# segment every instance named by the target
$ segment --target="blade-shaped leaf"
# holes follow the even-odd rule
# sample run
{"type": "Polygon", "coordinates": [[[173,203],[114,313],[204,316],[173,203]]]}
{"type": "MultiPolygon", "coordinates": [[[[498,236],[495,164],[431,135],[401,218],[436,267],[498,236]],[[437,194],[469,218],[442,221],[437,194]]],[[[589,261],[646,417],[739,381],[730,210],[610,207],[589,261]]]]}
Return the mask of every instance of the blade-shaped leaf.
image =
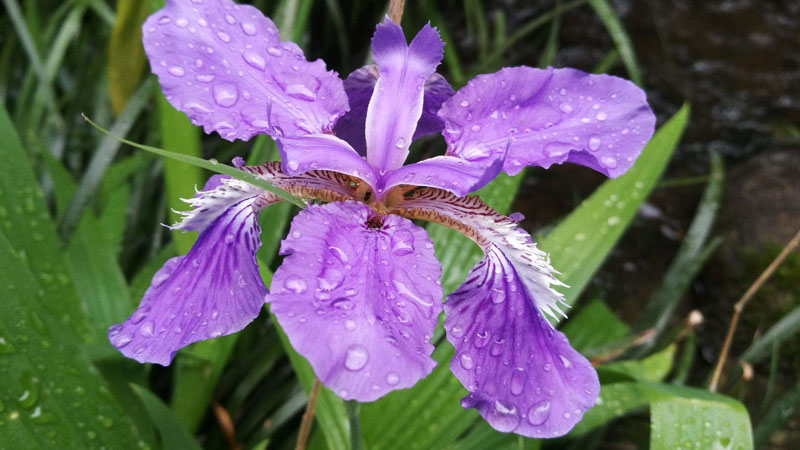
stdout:
{"type": "Polygon", "coordinates": [[[101,447],[136,448],[139,442],[132,422],[109,392],[104,382],[83,352],[82,346],[92,335],[80,308],[55,229],[17,135],[4,108],[0,107],[0,160],[4,161],[4,174],[0,179],[0,299],[0,370],[3,374],[3,381],[0,385],[0,402],[3,412],[0,429],[0,442],[13,443],[15,448],[97,448],[101,447]]]}

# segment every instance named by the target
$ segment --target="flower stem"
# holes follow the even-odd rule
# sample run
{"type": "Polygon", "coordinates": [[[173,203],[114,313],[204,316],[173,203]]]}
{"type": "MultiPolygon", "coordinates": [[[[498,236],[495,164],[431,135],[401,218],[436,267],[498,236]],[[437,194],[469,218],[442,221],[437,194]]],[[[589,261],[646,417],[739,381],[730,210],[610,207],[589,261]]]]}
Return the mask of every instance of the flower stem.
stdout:
{"type": "Polygon", "coordinates": [[[717,389],[722,370],[725,363],[738,322],[741,313],[745,306],[754,295],[770,277],[782,262],[786,259],[793,249],[800,244],[800,229],[786,246],[762,273],[737,302],[734,306],[734,312],[730,322],[723,346],[722,348],[709,385],[709,390],[714,393],[717,389]]]}
{"type": "Polygon", "coordinates": [[[313,422],[315,407],[318,396],[321,386],[319,379],[315,377],[311,389],[310,389],[305,411],[302,417],[301,424],[298,433],[298,439],[294,450],[304,450],[306,446],[313,422]]]}
{"type": "Polygon", "coordinates": [[[362,442],[360,418],[360,403],[356,401],[344,401],[350,427],[350,432],[351,450],[362,450],[362,442]]]}
{"type": "Polygon", "coordinates": [[[405,0],[390,0],[387,14],[391,20],[395,23],[399,25],[401,23],[404,9],[405,0]]]}

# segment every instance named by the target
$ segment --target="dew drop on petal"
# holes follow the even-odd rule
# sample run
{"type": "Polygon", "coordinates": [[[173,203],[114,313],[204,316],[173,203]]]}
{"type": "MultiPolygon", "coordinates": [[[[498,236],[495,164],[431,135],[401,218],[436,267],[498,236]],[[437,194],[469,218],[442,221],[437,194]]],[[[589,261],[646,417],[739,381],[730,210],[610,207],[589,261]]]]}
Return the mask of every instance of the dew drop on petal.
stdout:
{"type": "Polygon", "coordinates": [[[544,423],[548,418],[550,414],[550,409],[551,405],[549,400],[545,400],[531,406],[528,412],[528,420],[531,425],[540,425],[544,423]]]}
{"type": "Polygon", "coordinates": [[[228,43],[231,41],[230,35],[227,34],[227,33],[220,31],[216,33],[217,37],[223,42],[228,43]]]}
{"type": "Polygon", "coordinates": [[[471,370],[474,365],[474,362],[470,355],[466,354],[462,354],[460,357],[460,363],[463,368],[467,370],[471,370]]]}
{"type": "Polygon", "coordinates": [[[182,77],[185,75],[185,71],[183,67],[177,66],[173,66],[168,69],[169,74],[173,76],[178,77],[182,77]]]}
{"type": "Polygon", "coordinates": [[[244,22],[240,24],[240,26],[245,35],[251,36],[255,35],[257,30],[256,29],[255,25],[249,22],[244,22]]]}
{"type": "Polygon", "coordinates": [[[213,96],[215,101],[218,105],[226,108],[234,105],[238,102],[239,95],[237,87],[231,84],[224,83],[218,84],[213,87],[213,96]]]}
{"type": "Polygon", "coordinates": [[[267,49],[267,52],[271,55],[276,57],[280,57],[282,55],[282,51],[278,48],[274,46],[272,46],[267,49]]]}
{"type": "Polygon", "coordinates": [[[249,65],[261,71],[265,70],[266,66],[266,61],[262,56],[255,53],[249,52],[243,53],[243,57],[247,63],[249,65]]]}
{"type": "Polygon", "coordinates": [[[331,302],[331,306],[338,309],[343,310],[352,310],[355,306],[353,302],[349,299],[345,297],[340,297],[335,299],[331,302]]]}
{"type": "Polygon", "coordinates": [[[349,319],[344,321],[344,328],[349,331],[352,331],[356,329],[357,325],[355,321],[349,319]]]}
{"type": "Polygon", "coordinates": [[[344,364],[347,369],[353,371],[361,370],[366,364],[368,360],[368,352],[366,348],[359,344],[355,344],[348,347],[346,351],[345,363],[344,364]]]}
{"type": "Polygon", "coordinates": [[[601,156],[600,161],[601,165],[609,169],[613,169],[617,167],[617,159],[612,156],[601,156]]]}
{"type": "Polygon", "coordinates": [[[591,136],[588,142],[590,152],[591,151],[598,151],[601,145],[601,139],[597,136],[591,136]]]}
{"type": "Polygon", "coordinates": [[[524,368],[518,366],[512,375],[511,380],[511,384],[510,388],[513,395],[519,395],[523,390],[525,382],[525,373],[524,368]]]}
{"type": "Polygon", "coordinates": [[[142,336],[147,337],[152,337],[153,335],[153,331],[154,325],[152,321],[146,321],[140,326],[139,331],[142,336]]]}
{"type": "Polygon", "coordinates": [[[520,418],[518,413],[516,407],[512,405],[508,405],[496,400],[487,420],[494,428],[501,432],[510,432],[517,428],[519,424],[520,418]]]}
{"type": "Polygon", "coordinates": [[[318,278],[319,287],[324,290],[330,291],[341,285],[344,278],[342,272],[335,268],[331,267],[326,267],[322,274],[318,278]]]}
{"type": "Polygon", "coordinates": [[[414,248],[413,244],[414,238],[413,234],[407,230],[401,230],[394,233],[391,238],[391,247],[393,254],[400,256],[409,254],[414,252],[414,248]]]}
{"type": "Polygon", "coordinates": [[[293,276],[289,276],[284,282],[284,287],[288,290],[297,294],[303,294],[307,289],[307,285],[306,281],[299,277],[293,276]]]}
{"type": "Polygon", "coordinates": [[[390,372],[390,373],[386,375],[386,383],[391,386],[394,386],[398,384],[400,380],[400,378],[398,374],[394,372],[390,372]]]}

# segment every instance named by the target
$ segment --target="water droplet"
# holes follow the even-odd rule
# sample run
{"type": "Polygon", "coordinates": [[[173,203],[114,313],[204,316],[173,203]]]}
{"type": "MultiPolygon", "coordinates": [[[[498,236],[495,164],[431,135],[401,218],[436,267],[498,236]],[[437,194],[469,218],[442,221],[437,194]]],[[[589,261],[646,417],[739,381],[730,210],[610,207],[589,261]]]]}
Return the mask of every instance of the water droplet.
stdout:
{"type": "Polygon", "coordinates": [[[547,363],[543,365],[543,370],[547,372],[548,372],[552,369],[552,365],[549,363],[547,363]]]}
{"type": "Polygon", "coordinates": [[[152,321],[146,321],[140,326],[139,331],[142,336],[147,337],[152,337],[153,335],[153,331],[154,325],[152,321]]]}
{"type": "Polygon", "coordinates": [[[207,83],[213,81],[215,78],[215,76],[211,74],[200,74],[195,77],[195,78],[198,82],[207,83]]]}
{"type": "Polygon", "coordinates": [[[559,355],[560,359],[562,363],[565,368],[570,368],[572,365],[571,361],[562,355],[559,355]]]}
{"type": "Polygon", "coordinates": [[[563,113],[568,114],[572,113],[574,110],[572,106],[570,104],[566,103],[561,103],[559,107],[559,108],[563,113]]]}
{"type": "Polygon", "coordinates": [[[262,56],[255,53],[249,52],[243,53],[243,57],[248,64],[253,67],[262,71],[265,70],[266,65],[266,61],[262,56]]]}
{"type": "Polygon", "coordinates": [[[299,167],[299,162],[295,160],[289,160],[287,163],[289,169],[293,171],[298,169],[299,167]]]}
{"type": "Polygon", "coordinates": [[[300,294],[304,293],[307,289],[307,285],[306,281],[299,277],[295,276],[289,276],[284,282],[284,287],[290,291],[295,293],[300,294]]]}
{"type": "Polygon", "coordinates": [[[401,149],[405,148],[406,144],[406,141],[404,137],[399,137],[401,138],[398,138],[395,144],[396,147],[400,149],[401,149]]]}
{"type": "Polygon", "coordinates": [[[595,151],[599,150],[600,147],[602,142],[599,136],[591,136],[588,142],[590,152],[591,151],[595,151]]]}
{"type": "Polygon", "coordinates": [[[282,51],[278,48],[274,46],[270,46],[267,50],[267,52],[271,55],[276,57],[280,57],[282,55],[282,51]]]}
{"type": "Polygon", "coordinates": [[[474,364],[474,362],[470,355],[469,355],[465,353],[460,356],[460,363],[463,368],[467,370],[469,370],[473,368],[474,364]]]}
{"type": "Polygon", "coordinates": [[[401,230],[394,233],[391,238],[391,249],[394,254],[400,256],[409,254],[414,252],[414,236],[409,230],[401,230]]]}
{"type": "Polygon", "coordinates": [[[221,336],[227,331],[225,327],[221,325],[215,325],[209,332],[209,337],[213,338],[221,336]]]}
{"type": "Polygon", "coordinates": [[[239,96],[237,87],[231,84],[224,83],[222,84],[218,84],[213,87],[213,96],[216,103],[220,106],[228,108],[236,104],[238,100],[239,96]]]}
{"type": "Polygon", "coordinates": [[[357,325],[355,321],[349,319],[344,321],[344,328],[349,331],[352,331],[356,329],[357,327],[357,325]]]}
{"type": "Polygon", "coordinates": [[[337,309],[344,310],[352,310],[355,305],[351,300],[345,297],[340,297],[335,299],[331,302],[331,306],[337,309]]]}
{"type": "Polygon", "coordinates": [[[178,18],[175,23],[178,27],[183,28],[187,26],[188,26],[188,20],[185,18],[178,18]]]}
{"type": "Polygon", "coordinates": [[[319,287],[324,290],[330,291],[341,285],[344,278],[342,272],[337,269],[330,267],[326,267],[321,276],[318,277],[319,287]]]}
{"type": "Polygon", "coordinates": [[[524,368],[518,366],[512,375],[511,380],[511,384],[510,388],[513,395],[519,395],[523,390],[526,381],[524,368]]]}
{"type": "Polygon", "coordinates": [[[284,88],[284,92],[289,96],[295,98],[306,101],[312,101],[316,100],[316,93],[303,84],[294,83],[296,84],[289,84],[284,88]]]}
{"type": "Polygon", "coordinates": [[[464,336],[464,331],[460,326],[455,326],[450,329],[451,334],[456,338],[460,338],[464,336]]]}
{"type": "Polygon", "coordinates": [[[113,419],[103,415],[98,415],[98,420],[101,424],[102,426],[106,428],[110,428],[114,423],[113,419]]]}
{"type": "Polygon", "coordinates": [[[182,77],[185,75],[185,71],[183,67],[177,66],[173,66],[168,69],[168,72],[173,76],[178,77],[182,77]]]}
{"type": "Polygon", "coordinates": [[[232,40],[231,39],[230,35],[224,32],[220,31],[216,33],[217,37],[222,41],[226,43],[228,43],[232,40]]]}
{"type": "Polygon", "coordinates": [[[600,161],[601,165],[609,169],[613,169],[617,167],[617,159],[612,156],[601,156],[600,161]]]}
{"type": "Polygon", "coordinates": [[[344,263],[348,262],[349,258],[347,255],[343,250],[338,247],[333,246],[329,246],[329,250],[332,250],[337,258],[338,259],[343,263],[344,263]]]}
{"type": "Polygon", "coordinates": [[[243,32],[247,35],[251,36],[255,35],[257,31],[255,25],[251,23],[247,22],[242,22],[240,26],[243,32]]]}
{"type": "Polygon", "coordinates": [[[229,233],[228,235],[227,233],[224,239],[225,244],[227,244],[229,245],[233,243],[235,239],[235,237],[233,234],[229,233]]]}
{"type": "Polygon", "coordinates": [[[355,344],[348,347],[346,351],[345,366],[348,370],[355,371],[361,370],[366,364],[368,360],[368,351],[363,345],[355,344]]]}
{"type": "Polygon", "coordinates": [[[386,375],[386,381],[390,386],[394,386],[398,384],[400,380],[400,378],[398,374],[394,372],[390,372],[390,373],[386,375]]]}
{"type": "Polygon", "coordinates": [[[506,298],[506,295],[504,291],[499,289],[495,289],[493,292],[491,299],[494,304],[498,304],[503,303],[506,298]]]}
{"type": "Polygon", "coordinates": [[[126,334],[121,334],[112,339],[112,343],[115,347],[120,348],[124,347],[130,343],[132,341],[133,337],[132,335],[125,333],[126,334]]]}
{"type": "Polygon", "coordinates": [[[230,14],[225,14],[225,21],[229,24],[234,24],[235,22],[235,18],[230,14]]]}
{"type": "Polygon", "coordinates": [[[488,414],[492,417],[487,419],[494,428],[501,432],[510,432],[517,428],[519,424],[520,418],[516,408],[514,405],[507,405],[497,400],[494,403],[494,407],[488,414]]]}
{"type": "Polygon", "coordinates": [[[548,400],[544,400],[531,406],[528,412],[528,420],[531,425],[540,425],[544,423],[548,418],[550,414],[550,409],[551,405],[548,400]]]}
{"type": "Polygon", "coordinates": [[[607,119],[607,114],[603,112],[600,112],[596,114],[595,118],[599,121],[603,121],[607,119]]]}
{"type": "Polygon", "coordinates": [[[469,105],[469,101],[465,100],[464,100],[460,102],[460,105],[463,107],[468,107],[469,105]]]}

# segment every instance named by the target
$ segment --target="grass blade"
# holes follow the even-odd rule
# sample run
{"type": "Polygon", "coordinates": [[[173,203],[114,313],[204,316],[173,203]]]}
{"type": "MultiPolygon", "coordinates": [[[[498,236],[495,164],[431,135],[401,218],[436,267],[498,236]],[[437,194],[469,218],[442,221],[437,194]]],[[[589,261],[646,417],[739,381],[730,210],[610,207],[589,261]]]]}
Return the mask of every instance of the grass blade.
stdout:
{"type": "Polygon", "coordinates": [[[614,43],[631,80],[641,87],[643,82],[639,65],[638,65],[632,43],[621,22],[614,11],[606,0],[587,0],[590,6],[593,8],[605,27],[614,43]]]}

